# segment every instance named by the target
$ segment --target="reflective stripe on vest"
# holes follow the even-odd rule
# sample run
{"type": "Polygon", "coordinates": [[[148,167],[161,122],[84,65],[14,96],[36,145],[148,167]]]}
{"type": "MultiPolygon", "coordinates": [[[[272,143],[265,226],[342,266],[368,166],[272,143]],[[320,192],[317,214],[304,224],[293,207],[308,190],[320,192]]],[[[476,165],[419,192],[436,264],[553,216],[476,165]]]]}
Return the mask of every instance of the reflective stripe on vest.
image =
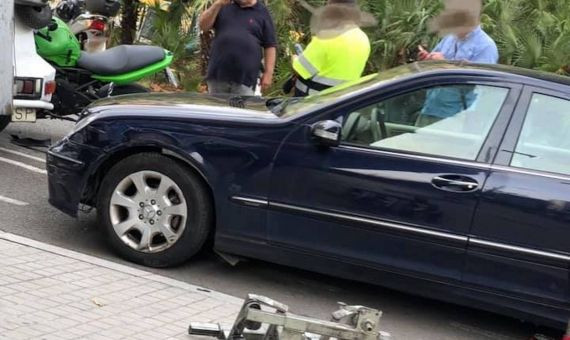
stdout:
{"type": "Polygon", "coordinates": [[[301,80],[297,80],[295,86],[296,89],[305,95],[311,95],[318,94],[320,91],[313,89],[309,88],[309,86],[308,86],[300,81],[301,80]]]}
{"type": "MultiPolygon", "coordinates": [[[[333,86],[326,84],[313,80],[319,78],[319,77],[315,77],[312,79],[303,79],[299,77],[296,82],[295,86],[297,90],[307,95],[316,94],[320,92],[333,86]]],[[[321,79],[327,79],[321,77],[321,79]]]]}
{"type": "Polygon", "coordinates": [[[339,85],[345,82],[344,80],[341,80],[330,78],[319,76],[314,76],[311,80],[317,83],[328,86],[332,87],[338,85],[339,85]]]}
{"type": "Polygon", "coordinates": [[[318,69],[309,62],[304,55],[303,56],[302,54],[298,56],[298,60],[301,65],[309,72],[311,77],[315,76],[318,72],[318,69]]]}

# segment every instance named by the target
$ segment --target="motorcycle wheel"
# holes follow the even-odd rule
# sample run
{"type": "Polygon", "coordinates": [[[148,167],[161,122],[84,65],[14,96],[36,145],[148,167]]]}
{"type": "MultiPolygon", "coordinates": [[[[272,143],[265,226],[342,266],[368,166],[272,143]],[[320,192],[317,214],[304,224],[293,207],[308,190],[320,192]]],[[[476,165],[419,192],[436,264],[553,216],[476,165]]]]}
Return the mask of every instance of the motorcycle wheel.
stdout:
{"type": "Polygon", "coordinates": [[[51,23],[52,16],[52,12],[50,6],[37,6],[33,7],[29,6],[15,5],[15,12],[17,17],[27,26],[33,29],[39,29],[43,28],[47,26],[51,23]]]}
{"type": "Polygon", "coordinates": [[[146,93],[151,92],[147,88],[141,85],[137,84],[127,84],[129,85],[115,86],[113,89],[112,96],[116,96],[129,94],[146,93]]]}

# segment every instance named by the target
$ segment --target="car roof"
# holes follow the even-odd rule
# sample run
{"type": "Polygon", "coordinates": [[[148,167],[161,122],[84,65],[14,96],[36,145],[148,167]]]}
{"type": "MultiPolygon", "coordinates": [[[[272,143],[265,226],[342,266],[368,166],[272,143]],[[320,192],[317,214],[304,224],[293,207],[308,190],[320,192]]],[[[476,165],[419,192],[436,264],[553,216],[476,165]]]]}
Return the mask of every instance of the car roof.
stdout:
{"type": "Polygon", "coordinates": [[[417,62],[406,66],[412,69],[411,73],[418,76],[428,73],[445,74],[456,74],[475,75],[497,77],[510,81],[519,82],[528,85],[535,85],[537,86],[544,85],[544,82],[564,85],[570,87],[570,77],[564,76],[549,72],[545,72],[504,65],[482,64],[476,64],[465,62],[417,62]]]}

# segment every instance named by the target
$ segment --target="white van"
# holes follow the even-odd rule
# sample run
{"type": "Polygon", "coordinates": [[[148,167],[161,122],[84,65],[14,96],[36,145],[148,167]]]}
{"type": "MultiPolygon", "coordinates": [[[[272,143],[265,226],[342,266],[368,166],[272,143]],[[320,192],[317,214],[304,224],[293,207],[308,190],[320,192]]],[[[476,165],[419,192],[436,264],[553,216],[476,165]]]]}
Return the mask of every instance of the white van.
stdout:
{"type": "MultiPolygon", "coordinates": [[[[37,54],[34,38],[34,32],[29,22],[24,22],[24,17],[18,14],[18,10],[22,10],[22,6],[45,6],[47,0],[16,0],[16,10],[14,32],[14,99],[13,104],[14,108],[11,117],[12,122],[36,122],[36,112],[39,110],[52,110],[51,96],[55,91],[56,86],[55,77],[56,71],[53,67],[37,54]]],[[[0,124],[1,129],[5,127],[0,124]]]]}
{"type": "MultiPolygon", "coordinates": [[[[13,65],[12,60],[13,53],[12,48],[12,44],[8,44],[5,48],[0,49],[0,126],[4,126],[8,124],[10,120],[12,111],[13,65]]],[[[5,41],[11,41],[14,33],[13,32],[12,20],[10,20],[13,16],[13,0],[4,0],[0,2],[0,17],[4,18],[4,20],[0,20],[0,38],[5,41]]]]}

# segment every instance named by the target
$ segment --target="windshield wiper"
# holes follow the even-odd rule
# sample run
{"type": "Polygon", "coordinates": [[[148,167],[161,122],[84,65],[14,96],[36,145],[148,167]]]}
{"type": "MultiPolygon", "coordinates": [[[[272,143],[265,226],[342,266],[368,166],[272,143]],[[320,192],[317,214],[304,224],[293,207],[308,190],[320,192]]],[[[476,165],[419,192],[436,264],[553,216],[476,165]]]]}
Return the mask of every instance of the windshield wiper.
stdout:
{"type": "Polygon", "coordinates": [[[282,97],[278,97],[276,98],[270,98],[266,100],[265,104],[268,110],[269,108],[270,112],[275,113],[273,110],[284,102],[287,98],[282,97]]]}
{"type": "Polygon", "coordinates": [[[280,115],[284,113],[288,105],[292,103],[296,103],[304,98],[298,97],[292,97],[290,98],[284,98],[279,104],[275,106],[270,110],[273,114],[280,115]]]}
{"type": "Polygon", "coordinates": [[[246,99],[242,96],[233,96],[228,99],[228,105],[231,107],[241,108],[245,108],[245,101],[246,99]]]}

